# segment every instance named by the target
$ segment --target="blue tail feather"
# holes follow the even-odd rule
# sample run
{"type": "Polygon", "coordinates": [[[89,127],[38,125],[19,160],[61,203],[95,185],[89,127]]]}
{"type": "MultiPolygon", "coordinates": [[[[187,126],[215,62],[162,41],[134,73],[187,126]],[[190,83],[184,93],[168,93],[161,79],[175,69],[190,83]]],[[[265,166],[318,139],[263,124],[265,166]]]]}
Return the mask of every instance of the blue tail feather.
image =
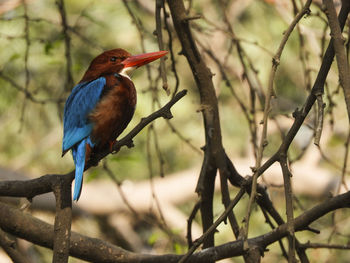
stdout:
{"type": "Polygon", "coordinates": [[[85,164],[86,143],[88,139],[86,138],[80,142],[72,148],[72,153],[75,165],[75,184],[74,189],[73,200],[76,201],[79,199],[81,192],[82,189],[83,175],[85,164]]]}

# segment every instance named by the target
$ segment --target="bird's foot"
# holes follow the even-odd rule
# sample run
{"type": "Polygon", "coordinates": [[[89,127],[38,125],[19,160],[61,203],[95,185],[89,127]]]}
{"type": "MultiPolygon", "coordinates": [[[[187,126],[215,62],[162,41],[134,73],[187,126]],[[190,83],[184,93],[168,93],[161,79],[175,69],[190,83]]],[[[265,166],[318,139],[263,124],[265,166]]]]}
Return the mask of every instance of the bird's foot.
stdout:
{"type": "Polygon", "coordinates": [[[108,146],[109,144],[109,152],[113,154],[119,152],[120,148],[125,145],[126,146],[129,148],[135,147],[134,146],[134,144],[132,139],[131,139],[125,143],[125,144],[117,146],[116,148],[115,144],[119,141],[115,140],[113,141],[109,141],[108,146]]]}
{"type": "Polygon", "coordinates": [[[115,140],[111,141],[109,141],[109,151],[112,153],[116,151],[114,150],[113,149],[113,148],[115,144],[117,141],[115,140]]]}

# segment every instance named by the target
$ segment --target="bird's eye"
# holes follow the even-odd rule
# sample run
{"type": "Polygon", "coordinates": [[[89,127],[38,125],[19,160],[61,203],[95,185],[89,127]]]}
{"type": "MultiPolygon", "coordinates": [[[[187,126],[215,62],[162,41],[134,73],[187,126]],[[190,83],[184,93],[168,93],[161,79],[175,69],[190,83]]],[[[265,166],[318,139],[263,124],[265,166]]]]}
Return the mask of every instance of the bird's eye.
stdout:
{"type": "Polygon", "coordinates": [[[118,57],[114,56],[110,58],[110,61],[114,62],[118,59],[116,58],[118,57]]]}

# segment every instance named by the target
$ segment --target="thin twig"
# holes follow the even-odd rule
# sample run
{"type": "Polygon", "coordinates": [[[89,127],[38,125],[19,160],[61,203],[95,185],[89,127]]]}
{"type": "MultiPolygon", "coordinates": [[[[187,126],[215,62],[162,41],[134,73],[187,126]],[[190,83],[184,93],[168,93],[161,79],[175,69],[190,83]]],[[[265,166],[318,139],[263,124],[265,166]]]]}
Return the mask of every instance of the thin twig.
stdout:
{"type": "Polygon", "coordinates": [[[350,245],[330,244],[314,243],[308,242],[304,244],[301,244],[301,247],[307,249],[309,248],[318,249],[324,248],[329,249],[335,249],[346,250],[350,250],[350,245]]]}
{"type": "Polygon", "coordinates": [[[69,32],[69,28],[68,24],[66,11],[65,6],[65,0],[56,0],[56,4],[58,8],[59,13],[61,17],[62,33],[64,38],[65,48],[66,71],[65,90],[65,91],[69,91],[73,88],[74,82],[72,74],[72,66],[71,45],[71,38],[69,32]]]}
{"type": "Polygon", "coordinates": [[[192,235],[192,223],[196,215],[200,208],[200,201],[197,201],[194,206],[191,213],[190,213],[189,217],[187,221],[187,232],[186,239],[187,237],[188,248],[191,248],[193,246],[192,235]]]}
{"type": "Polygon", "coordinates": [[[281,155],[280,164],[283,176],[285,192],[286,208],[287,219],[288,237],[289,243],[288,241],[289,246],[288,255],[288,262],[293,263],[295,262],[295,241],[294,218],[293,199],[293,195],[291,181],[291,177],[292,175],[288,168],[287,157],[285,154],[283,157],[281,155]]]}
{"type": "Polygon", "coordinates": [[[171,30],[169,25],[167,19],[169,16],[165,8],[164,1],[163,2],[163,16],[165,28],[168,34],[168,45],[170,54],[171,62],[171,71],[173,72],[175,79],[175,86],[172,95],[173,96],[178,92],[179,84],[180,84],[180,80],[177,72],[176,65],[175,57],[173,47],[173,38],[171,30]]]}
{"type": "Polygon", "coordinates": [[[7,254],[12,260],[13,262],[18,263],[29,263],[31,262],[28,257],[28,256],[22,254],[20,250],[19,252],[18,246],[16,240],[12,238],[0,228],[0,246],[7,254]]]}
{"type": "Polygon", "coordinates": [[[122,183],[117,178],[109,167],[106,160],[103,163],[103,168],[106,172],[110,179],[114,182],[117,187],[118,192],[122,199],[124,203],[130,211],[136,218],[140,218],[139,214],[136,211],[130,203],[124,193],[124,192],[121,187],[122,183]]]}
{"type": "MultiPolygon", "coordinates": [[[[296,15],[294,19],[285,32],[284,36],[274,57],[272,63],[272,67],[269,78],[269,82],[267,92],[265,99],[265,105],[263,119],[263,129],[258,150],[257,158],[256,160],[255,169],[260,168],[263,155],[263,151],[267,144],[266,135],[267,137],[267,123],[270,110],[270,101],[273,94],[273,87],[275,75],[278,66],[280,62],[280,57],[289,37],[296,25],[304,15],[308,13],[312,0],[308,0],[305,4],[301,11],[296,15]]],[[[248,234],[249,222],[253,204],[255,200],[256,191],[257,185],[257,180],[258,176],[257,172],[254,172],[253,177],[252,189],[247,209],[246,215],[244,219],[244,238],[246,241],[248,234]]],[[[249,243],[245,242],[245,247],[248,248],[248,244],[249,243]]]]}
{"type": "Polygon", "coordinates": [[[0,78],[9,83],[12,87],[16,89],[20,92],[24,93],[25,97],[34,103],[41,104],[53,103],[55,104],[60,103],[64,103],[65,101],[65,100],[57,98],[38,99],[30,92],[19,84],[13,79],[6,75],[0,70],[0,78]]]}
{"type": "Polygon", "coordinates": [[[338,194],[340,194],[341,186],[342,184],[347,192],[348,191],[349,191],[347,184],[345,180],[345,177],[348,164],[349,147],[350,143],[350,130],[348,127],[348,132],[347,139],[344,146],[345,146],[345,151],[343,163],[341,174],[341,179],[338,186],[337,193],[338,194]]]}
{"type": "Polygon", "coordinates": [[[153,134],[153,138],[156,155],[159,161],[159,173],[160,177],[164,177],[165,173],[164,169],[165,163],[165,161],[162,153],[160,148],[159,141],[156,130],[153,125],[149,127],[152,127],[151,130],[153,134]]]}
{"type": "Polygon", "coordinates": [[[317,99],[317,115],[316,122],[315,133],[314,144],[317,146],[321,145],[320,144],[320,140],[322,132],[323,127],[324,113],[325,104],[323,101],[322,94],[318,94],[316,95],[317,99]]]}
{"type": "MultiPolygon", "coordinates": [[[[262,207],[261,206],[261,210],[265,218],[265,222],[272,228],[270,229],[274,229],[276,228],[270,218],[268,214],[264,208],[262,207]]],[[[283,240],[279,240],[278,242],[281,249],[282,254],[285,259],[288,260],[288,256],[286,250],[282,241],[283,240]]]]}
{"type": "Polygon", "coordinates": [[[117,176],[114,173],[110,168],[108,164],[106,158],[103,164],[103,169],[105,170],[107,174],[114,183],[116,185],[118,192],[122,199],[124,203],[132,214],[137,220],[141,221],[141,220],[146,222],[150,225],[155,225],[167,235],[169,236],[169,238],[175,242],[182,244],[183,243],[183,239],[179,236],[173,233],[173,232],[169,227],[164,224],[162,219],[158,221],[158,217],[156,218],[157,220],[155,220],[154,216],[141,214],[137,212],[129,201],[122,188],[122,182],[118,180],[117,176]]]}
{"type": "MultiPolygon", "coordinates": [[[[164,0],[156,0],[155,16],[156,24],[156,34],[158,42],[159,49],[161,50],[165,50],[163,39],[162,29],[161,10],[164,6],[164,0]]],[[[165,68],[165,57],[161,57],[163,58],[160,58],[160,73],[163,83],[162,88],[166,91],[167,95],[170,95],[170,92],[167,81],[167,76],[165,68]]]]}
{"type": "MultiPolygon", "coordinates": [[[[123,0],[123,3],[128,13],[136,27],[137,31],[139,35],[141,47],[141,51],[144,53],[146,52],[145,43],[145,32],[147,33],[146,29],[143,26],[142,22],[135,14],[132,10],[130,6],[130,2],[126,0],[123,0]]],[[[151,82],[151,74],[150,65],[148,64],[145,65],[146,68],[147,76],[150,82],[151,82]]]]}
{"type": "MultiPolygon", "coordinates": [[[[332,0],[323,0],[323,2],[326,7],[326,14],[329,22],[329,26],[331,30],[331,35],[333,40],[336,58],[338,67],[340,83],[343,89],[348,114],[349,122],[350,120],[350,75],[348,61],[346,55],[346,51],[344,46],[345,40],[342,35],[340,26],[337,17],[336,11],[332,0]]],[[[343,4],[347,1],[343,0],[343,4]]]]}
{"type": "Polygon", "coordinates": [[[166,122],[169,127],[173,133],[175,133],[180,140],[182,141],[188,146],[195,152],[201,155],[204,153],[199,149],[199,148],[194,145],[193,144],[190,139],[186,138],[172,123],[170,120],[166,119],[166,122]]]}
{"type": "MultiPolygon", "coordinates": [[[[24,90],[24,94],[28,94],[29,92],[28,90],[30,82],[30,76],[28,64],[30,47],[31,43],[30,39],[29,24],[28,6],[25,0],[21,0],[24,8],[24,15],[23,15],[25,23],[24,24],[24,36],[26,47],[25,46],[24,63],[25,79],[24,90]]],[[[21,131],[23,127],[25,115],[25,111],[27,104],[27,96],[25,96],[24,101],[22,105],[20,123],[21,123],[20,130],[21,131]]]]}
{"type": "MultiPolygon", "coordinates": [[[[151,150],[151,133],[153,129],[153,124],[152,124],[148,127],[147,132],[146,147],[147,159],[147,163],[149,174],[151,192],[152,198],[156,204],[156,208],[159,214],[162,224],[166,225],[165,217],[164,216],[157,196],[155,192],[154,183],[154,179],[153,181],[154,175],[153,160],[151,150]]],[[[153,205],[153,204],[154,203],[150,204],[153,205]]],[[[152,211],[152,206],[151,209],[152,211]]]]}
{"type": "Polygon", "coordinates": [[[188,251],[181,259],[178,263],[184,263],[194,252],[212,232],[216,230],[216,229],[219,225],[221,223],[226,219],[228,215],[243,196],[246,190],[242,189],[241,189],[236,196],[230,203],[225,210],[223,214],[220,215],[220,216],[202,236],[197,239],[193,242],[193,245],[188,251]]]}

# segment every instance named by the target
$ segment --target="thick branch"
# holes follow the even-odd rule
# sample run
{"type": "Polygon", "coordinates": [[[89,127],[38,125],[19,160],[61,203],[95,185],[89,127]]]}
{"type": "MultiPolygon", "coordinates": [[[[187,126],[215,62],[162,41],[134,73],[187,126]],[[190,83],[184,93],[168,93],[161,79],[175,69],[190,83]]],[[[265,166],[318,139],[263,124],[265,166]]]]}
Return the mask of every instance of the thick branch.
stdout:
{"type": "Polygon", "coordinates": [[[26,255],[21,254],[17,246],[16,241],[12,239],[0,228],[0,246],[14,262],[19,263],[29,263],[28,259],[24,256],[26,255]]]}
{"type": "MultiPolygon", "coordinates": [[[[191,18],[187,17],[183,0],[169,0],[168,3],[175,29],[182,46],[182,54],[184,54],[190,66],[199,92],[201,105],[200,108],[203,116],[205,136],[205,152],[200,175],[197,186],[196,191],[201,197],[201,214],[203,225],[203,232],[206,232],[213,222],[213,211],[212,213],[213,198],[216,170],[219,167],[225,167],[225,156],[222,144],[222,141],[218,103],[212,79],[212,74],[206,64],[199,52],[190,28],[190,24],[191,18]]],[[[204,248],[214,246],[214,235],[212,234],[204,241],[204,248]]]]}
{"type": "MultiPolygon", "coordinates": [[[[140,262],[168,262],[166,263],[178,262],[183,255],[175,255],[171,254],[163,255],[148,255],[129,252],[111,244],[95,238],[91,238],[72,232],[70,248],[70,255],[82,259],[95,262],[123,262],[127,263],[140,262]]],[[[42,221],[6,204],[0,203],[0,214],[7,215],[0,217],[0,227],[5,231],[36,244],[42,246],[52,249],[54,236],[53,231],[53,226],[42,221]]],[[[307,211],[295,218],[294,225],[296,231],[301,231],[306,229],[313,222],[328,213],[337,209],[350,207],[350,192],[331,198],[307,211]]],[[[187,262],[203,262],[206,260],[218,260],[242,255],[245,253],[242,240],[238,240],[204,250],[194,254],[189,258],[187,262]]],[[[263,235],[261,235],[247,240],[250,246],[257,246],[262,249],[288,235],[288,227],[286,223],[273,230],[263,235]]]]}
{"type": "Polygon", "coordinates": [[[71,233],[72,211],[71,186],[71,182],[68,177],[56,177],[54,186],[53,190],[55,195],[56,203],[56,210],[54,228],[54,232],[53,259],[53,263],[64,263],[68,262],[69,255],[70,239],[71,233]]]}

